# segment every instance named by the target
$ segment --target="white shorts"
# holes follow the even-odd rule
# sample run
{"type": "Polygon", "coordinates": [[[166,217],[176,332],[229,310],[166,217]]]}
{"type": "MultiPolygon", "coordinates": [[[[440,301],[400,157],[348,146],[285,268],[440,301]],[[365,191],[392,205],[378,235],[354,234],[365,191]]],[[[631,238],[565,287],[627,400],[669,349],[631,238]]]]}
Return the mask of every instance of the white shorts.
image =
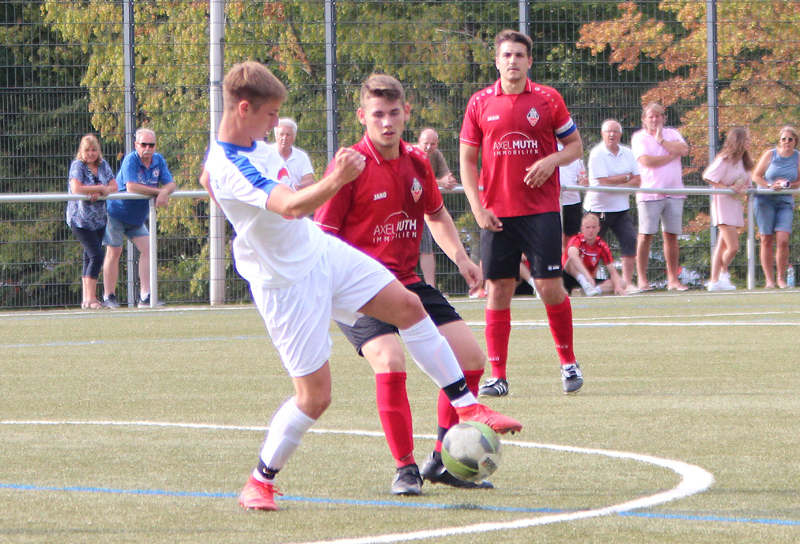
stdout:
{"type": "Polygon", "coordinates": [[[328,236],[328,243],[318,263],[307,276],[291,286],[283,288],[264,288],[251,284],[252,295],[274,345],[278,351],[284,366],[291,377],[302,377],[319,370],[330,357],[332,342],[329,331],[331,318],[352,326],[361,315],[357,312],[395,278],[389,271],[375,260],[332,236],[328,236]]]}

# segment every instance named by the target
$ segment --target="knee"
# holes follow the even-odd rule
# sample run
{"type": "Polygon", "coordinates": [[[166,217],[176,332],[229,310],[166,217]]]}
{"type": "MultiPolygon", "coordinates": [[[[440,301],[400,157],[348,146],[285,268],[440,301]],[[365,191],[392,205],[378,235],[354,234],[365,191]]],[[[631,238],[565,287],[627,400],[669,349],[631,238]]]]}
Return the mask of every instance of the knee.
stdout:
{"type": "Polygon", "coordinates": [[[392,349],[372,350],[368,356],[368,360],[375,374],[405,372],[406,368],[405,358],[401,348],[398,344],[399,351],[392,349]]]}
{"type": "Polygon", "coordinates": [[[458,362],[463,371],[472,371],[485,369],[486,364],[486,356],[477,344],[476,344],[474,348],[463,354],[459,353],[458,362]]]}
{"type": "Polygon", "coordinates": [[[318,392],[313,395],[296,395],[295,400],[296,406],[306,415],[312,419],[316,420],[320,418],[330,405],[332,401],[331,391],[325,392],[318,392]]]}
{"type": "Polygon", "coordinates": [[[421,302],[418,296],[410,291],[406,291],[401,295],[402,299],[398,301],[397,308],[397,316],[393,324],[400,329],[405,329],[410,327],[424,319],[427,315],[421,302]]]}

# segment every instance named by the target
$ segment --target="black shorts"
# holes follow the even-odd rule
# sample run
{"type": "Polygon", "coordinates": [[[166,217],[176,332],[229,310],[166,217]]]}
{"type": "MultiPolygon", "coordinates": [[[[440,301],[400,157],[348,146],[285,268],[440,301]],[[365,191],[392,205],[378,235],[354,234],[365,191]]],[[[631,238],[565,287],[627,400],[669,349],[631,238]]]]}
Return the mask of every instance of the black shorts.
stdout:
{"type": "MultiPolygon", "coordinates": [[[[424,282],[416,282],[405,287],[418,295],[425,309],[437,327],[448,323],[462,320],[462,318],[437,289],[424,282]]],[[[352,327],[336,322],[342,332],[355,348],[358,354],[363,356],[362,347],[369,341],[379,336],[398,333],[398,329],[394,326],[369,316],[361,316],[352,327]]]]}
{"type": "Polygon", "coordinates": [[[563,235],[572,237],[580,232],[583,215],[582,205],[580,202],[575,204],[562,206],[562,225],[563,235]]]}
{"type": "Polygon", "coordinates": [[[563,270],[562,276],[564,284],[565,289],[570,296],[572,291],[577,288],[581,287],[577,279],[570,274],[563,270]]]}
{"type": "Polygon", "coordinates": [[[600,220],[600,230],[598,235],[605,240],[608,241],[606,234],[609,230],[614,233],[619,243],[622,257],[630,257],[636,255],[637,236],[636,227],[628,209],[617,212],[591,212],[598,216],[600,220]]]}
{"type": "Polygon", "coordinates": [[[491,280],[498,279],[519,278],[519,265],[523,254],[527,257],[533,278],[553,278],[561,276],[561,258],[562,236],[561,217],[558,211],[532,215],[506,218],[499,218],[503,224],[503,230],[499,232],[481,230],[481,258],[484,277],[491,280]]]}

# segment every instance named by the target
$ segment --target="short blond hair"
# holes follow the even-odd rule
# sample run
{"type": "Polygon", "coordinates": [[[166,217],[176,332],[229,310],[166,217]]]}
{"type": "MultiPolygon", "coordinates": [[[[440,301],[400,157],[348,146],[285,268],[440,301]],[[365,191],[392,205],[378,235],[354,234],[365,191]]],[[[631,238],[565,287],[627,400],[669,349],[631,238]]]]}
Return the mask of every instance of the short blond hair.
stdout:
{"type": "Polygon", "coordinates": [[[595,222],[599,226],[601,222],[600,221],[600,217],[593,213],[586,213],[588,214],[584,215],[581,221],[581,226],[583,226],[587,221],[588,220],[595,222]]]}
{"type": "Polygon", "coordinates": [[[643,108],[642,118],[644,119],[648,112],[652,110],[661,115],[666,115],[666,108],[661,103],[656,101],[652,101],[645,105],[643,108]]]}
{"type": "Polygon", "coordinates": [[[247,61],[234,65],[227,73],[223,81],[223,102],[226,109],[235,107],[238,102],[244,100],[250,102],[256,110],[265,103],[272,100],[285,101],[288,95],[285,87],[267,67],[255,61],[247,61]]]}

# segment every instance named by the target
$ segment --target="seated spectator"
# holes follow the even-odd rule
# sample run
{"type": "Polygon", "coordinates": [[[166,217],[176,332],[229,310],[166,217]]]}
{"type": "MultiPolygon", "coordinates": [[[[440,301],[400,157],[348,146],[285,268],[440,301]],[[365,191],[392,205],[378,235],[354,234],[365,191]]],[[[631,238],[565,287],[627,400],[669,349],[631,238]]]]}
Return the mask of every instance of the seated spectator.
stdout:
{"type": "Polygon", "coordinates": [[[580,234],[572,236],[562,257],[562,273],[565,288],[569,294],[579,285],[586,296],[594,296],[606,293],[626,294],[625,285],[614,267],[613,258],[609,247],[598,235],[600,224],[599,218],[592,214],[587,214],[582,221],[580,234]],[[598,282],[595,277],[600,261],[605,265],[609,278],[598,282]]]}

